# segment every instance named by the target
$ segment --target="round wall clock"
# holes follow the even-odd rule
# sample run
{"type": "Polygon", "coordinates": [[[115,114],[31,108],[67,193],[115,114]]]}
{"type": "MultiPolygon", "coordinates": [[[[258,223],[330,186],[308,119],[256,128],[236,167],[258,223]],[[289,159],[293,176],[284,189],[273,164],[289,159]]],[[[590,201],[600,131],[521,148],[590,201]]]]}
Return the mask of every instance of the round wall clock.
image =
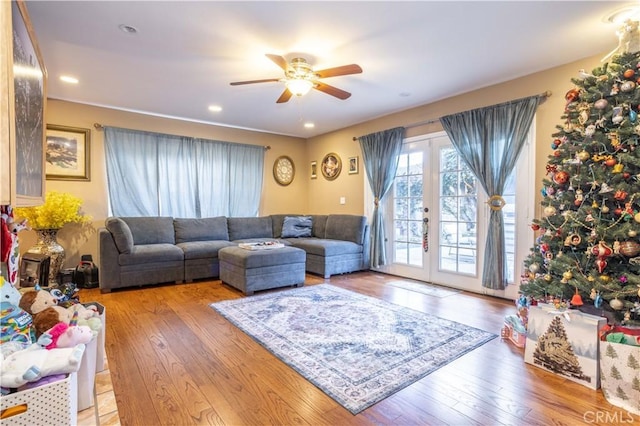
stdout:
{"type": "Polygon", "coordinates": [[[280,156],[275,160],[273,168],[273,174],[275,179],[278,184],[285,186],[289,185],[293,181],[295,174],[295,167],[293,161],[290,157],[286,156],[280,156]]]}
{"type": "Polygon", "coordinates": [[[321,171],[324,177],[328,180],[332,180],[336,179],[339,175],[341,171],[342,165],[340,157],[335,153],[329,153],[323,158],[321,166],[321,171]]]}

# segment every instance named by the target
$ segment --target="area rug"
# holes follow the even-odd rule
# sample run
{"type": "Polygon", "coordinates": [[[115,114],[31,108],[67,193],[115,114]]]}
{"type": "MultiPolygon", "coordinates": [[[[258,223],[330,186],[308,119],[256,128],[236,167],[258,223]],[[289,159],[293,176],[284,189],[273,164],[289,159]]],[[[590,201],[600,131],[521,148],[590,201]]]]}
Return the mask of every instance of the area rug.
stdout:
{"type": "Polygon", "coordinates": [[[404,289],[440,298],[446,297],[460,293],[459,290],[448,289],[443,287],[430,284],[426,283],[402,280],[397,281],[392,281],[387,283],[387,284],[395,287],[404,289]]]}
{"type": "Polygon", "coordinates": [[[210,306],[352,413],[356,414],[496,337],[494,334],[327,284],[322,284],[214,303],[210,306]]]}

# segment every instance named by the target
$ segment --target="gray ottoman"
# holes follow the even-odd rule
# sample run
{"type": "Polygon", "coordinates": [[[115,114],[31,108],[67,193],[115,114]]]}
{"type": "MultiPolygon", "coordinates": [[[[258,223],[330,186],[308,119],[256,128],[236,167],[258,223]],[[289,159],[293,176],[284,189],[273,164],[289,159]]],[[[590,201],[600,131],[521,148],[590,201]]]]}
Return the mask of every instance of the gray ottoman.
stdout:
{"type": "Polygon", "coordinates": [[[236,246],[221,248],[218,253],[220,272],[220,280],[240,290],[246,295],[251,295],[256,291],[288,286],[303,286],[305,278],[305,272],[306,252],[301,249],[286,246],[281,248],[261,250],[248,250],[236,246]]]}

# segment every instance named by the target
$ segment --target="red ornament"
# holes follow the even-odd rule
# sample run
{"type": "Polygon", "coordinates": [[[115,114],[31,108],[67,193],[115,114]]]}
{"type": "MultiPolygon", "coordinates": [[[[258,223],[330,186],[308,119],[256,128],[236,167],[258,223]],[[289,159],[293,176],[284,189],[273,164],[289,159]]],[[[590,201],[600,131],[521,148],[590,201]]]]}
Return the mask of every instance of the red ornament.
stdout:
{"type": "Polygon", "coordinates": [[[602,274],[607,265],[607,262],[602,258],[600,258],[595,261],[595,262],[599,272],[600,273],[602,274]]]}
{"type": "Polygon", "coordinates": [[[580,93],[578,89],[570,89],[565,95],[565,99],[566,99],[568,103],[572,102],[578,99],[579,97],[579,93],[580,93]]]}
{"type": "Polygon", "coordinates": [[[629,172],[623,172],[623,178],[625,179],[629,179],[631,175],[629,172]]]}
{"type": "Polygon", "coordinates": [[[617,160],[614,158],[610,158],[606,160],[605,163],[607,166],[611,167],[617,164],[617,160]]]}
{"type": "Polygon", "coordinates": [[[634,77],[635,73],[636,72],[632,69],[626,69],[623,74],[625,78],[630,79],[634,77]]]}
{"type": "Polygon", "coordinates": [[[623,211],[622,210],[621,208],[618,208],[614,209],[614,215],[619,216],[621,216],[623,211]]]}
{"type": "Polygon", "coordinates": [[[532,230],[537,231],[541,228],[540,227],[539,225],[534,223],[534,224],[531,225],[532,230]]]}
{"type": "Polygon", "coordinates": [[[614,193],[614,198],[619,201],[623,201],[627,198],[628,194],[626,191],[618,190],[614,193]]]}
{"type": "Polygon", "coordinates": [[[598,257],[599,259],[603,259],[610,256],[613,252],[611,248],[609,246],[608,247],[604,241],[600,241],[597,245],[592,248],[592,253],[598,257]]]}
{"type": "Polygon", "coordinates": [[[583,303],[582,299],[576,288],[576,292],[572,298],[570,303],[574,306],[582,306],[583,304],[583,303]]]}
{"type": "Polygon", "coordinates": [[[567,172],[563,171],[559,171],[554,175],[553,180],[556,184],[561,185],[567,183],[569,179],[569,175],[567,172]]]}

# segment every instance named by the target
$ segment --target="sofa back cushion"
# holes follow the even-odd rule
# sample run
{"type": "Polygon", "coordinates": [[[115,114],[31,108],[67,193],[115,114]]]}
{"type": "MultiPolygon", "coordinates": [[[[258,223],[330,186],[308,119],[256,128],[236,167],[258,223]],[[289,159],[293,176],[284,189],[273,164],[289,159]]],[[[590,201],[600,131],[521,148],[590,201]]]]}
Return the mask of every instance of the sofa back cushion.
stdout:
{"type": "Polygon", "coordinates": [[[199,241],[204,241],[229,240],[229,235],[227,225],[227,218],[223,216],[218,217],[204,218],[174,218],[175,240],[177,244],[186,242],[199,241]]]}
{"type": "Polygon", "coordinates": [[[329,239],[344,240],[353,242],[359,244],[363,244],[367,220],[365,216],[337,214],[335,215],[329,215],[326,222],[325,238],[329,239]]]}
{"type": "Polygon", "coordinates": [[[175,244],[175,235],[173,221],[173,217],[122,217],[121,219],[127,223],[131,231],[135,245],[156,244],[168,243],[169,244],[175,244]]]}
{"type": "Polygon", "coordinates": [[[282,231],[281,234],[282,238],[291,238],[312,237],[312,218],[309,216],[286,216],[283,221],[282,231]]]}
{"type": "Polygon", "coordinates": [[[325,238],[326,223],[327,221],[328,215],[312,215],[312,236],[319,238],[325,238]]]}
{"type": "Polygon", "coordinates": [[[267,216],[265,217],[231,217],[227,218],[227,222],[229,235],[229,240],[231,241],[255,238],[273,238],[273,233],[271,217],[267,216]]]}
{"type": "Polygon", "coordinates": [[[134,242],[132,233],[126,222],[117,217],[110,217],[105,220],[105,228],[111,233],[117,248],[120,253],[130,254],[133,248],[134,242]]]}

